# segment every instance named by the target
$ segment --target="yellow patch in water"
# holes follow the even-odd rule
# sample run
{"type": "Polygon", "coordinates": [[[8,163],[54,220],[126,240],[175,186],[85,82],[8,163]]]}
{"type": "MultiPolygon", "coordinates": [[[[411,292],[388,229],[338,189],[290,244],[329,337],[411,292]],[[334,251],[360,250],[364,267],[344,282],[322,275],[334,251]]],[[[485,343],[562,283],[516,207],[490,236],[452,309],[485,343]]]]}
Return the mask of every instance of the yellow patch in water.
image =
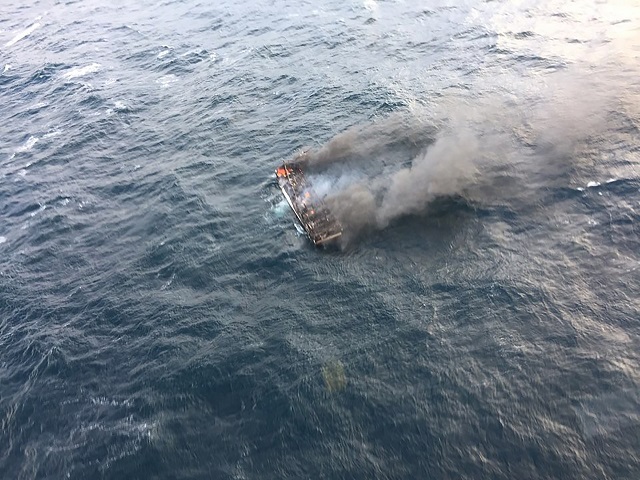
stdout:
{"type": "Polygon", "coordinates": [[[347,384],[347,381],[343,364],[338,360],[332,360],[322,368],[322,374],[326,389],[331,393],[332,393],[344,390],[347,384]]]}

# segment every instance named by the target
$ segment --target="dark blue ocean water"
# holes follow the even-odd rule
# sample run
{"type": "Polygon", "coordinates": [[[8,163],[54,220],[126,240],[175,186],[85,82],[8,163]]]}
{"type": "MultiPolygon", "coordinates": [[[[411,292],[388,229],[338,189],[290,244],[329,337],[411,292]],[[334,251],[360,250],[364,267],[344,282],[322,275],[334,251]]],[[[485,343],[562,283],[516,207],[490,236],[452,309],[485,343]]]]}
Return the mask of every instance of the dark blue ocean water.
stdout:
{"type": "Polygon", "coordinates": [[[427,479],[640,478],[640,8],[631,1],[317,1],[200,2],[193,0],[122,2],[4,0],[0,10],[0,478],[5,479],[427,479]],[[335,163],[319,168],[318,183],[338,198],[350,241],[338,250],[316,250],[299,231],[273,180],[273,168],[303,147],[326,152],[335,163]],[[360,204],[338,194],[361,184],[376,200],[361,231],[360,204]],[[410,185],[394,182],[400,170],[410,185]]]}

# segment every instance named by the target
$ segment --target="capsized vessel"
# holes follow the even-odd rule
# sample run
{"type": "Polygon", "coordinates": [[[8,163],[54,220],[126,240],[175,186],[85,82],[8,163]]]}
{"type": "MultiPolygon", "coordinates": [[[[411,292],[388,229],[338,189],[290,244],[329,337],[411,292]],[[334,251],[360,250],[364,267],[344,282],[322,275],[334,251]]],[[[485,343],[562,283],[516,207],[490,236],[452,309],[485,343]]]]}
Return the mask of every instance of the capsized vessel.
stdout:
{"type": "Polygon", "coordinates": [[[275,171],[278,184],[285,198],[312,242],[317,246],[321,246],[336,243],[342,235],[342,227],[322,199],[313,189],[311,184],[305,175],[302,162],[284,163],[275,171]]]}

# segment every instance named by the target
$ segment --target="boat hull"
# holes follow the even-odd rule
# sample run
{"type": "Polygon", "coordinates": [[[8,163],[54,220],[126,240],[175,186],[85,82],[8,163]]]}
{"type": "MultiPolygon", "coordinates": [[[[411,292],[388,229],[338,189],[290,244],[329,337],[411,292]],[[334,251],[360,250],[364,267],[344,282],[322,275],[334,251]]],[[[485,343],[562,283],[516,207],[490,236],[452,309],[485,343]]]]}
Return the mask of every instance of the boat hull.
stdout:
{"type": "Polygon", "coordinates": [[[285,164],[276,169],[276,179],[284,197],[311,241],[317,246],[324,246],[337,243],[342,236],[342,227],[338,221],[332,214],[324,202],[313,189],[301,166],[295,163],[285,164]]]}

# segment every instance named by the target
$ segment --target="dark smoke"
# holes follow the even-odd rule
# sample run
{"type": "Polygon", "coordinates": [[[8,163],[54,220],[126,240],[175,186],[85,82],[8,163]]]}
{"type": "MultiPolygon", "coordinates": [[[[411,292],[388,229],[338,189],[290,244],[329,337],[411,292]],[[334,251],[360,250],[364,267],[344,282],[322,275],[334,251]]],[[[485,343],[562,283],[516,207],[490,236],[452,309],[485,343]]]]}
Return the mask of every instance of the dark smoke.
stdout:
{"type": "Polygon", "coordinates": [[[421,146],[433,141],[436,130],[436,125],[427,123],[415,115],[405,114],[395,114],[381,121],[365,125],[358,125],[350,128],[332,138],[316,152],[307,151],[305,156],[310,165],[316,168],[336,163],[347,162],[352,163],[369,162],[375,158],[396,156],[401,151],[406,150],[416,153],[421,146]]]}
{"type": "Polygon", "coordinates": [[[314,185],[345,228],[345,237],[350,240],[363,230],[386,227],[393,220],[404,215],[423,212],[430,202],[438,196],[455,194],[473,181],[477,170],[474,160],[474,154],[477,150],[477,141],[471,133],[462,131],[454,132],[432,119],[421,118],[413,114],[399,114],[369,125],[354,127],[336,136],[315,152],[310,150],[303,153],[299,158],[307,163],[308,168],[312,173],[314,185]]]}
{"type": "Polygon", "coordinates": [[[455,195],[482,202],[507,201],[510,197],[532,202],[536,201],[532,194],[555,181],[569,183],[571,170],[582,157],[581,149],[602,132],[612,99],[596,86],[568,74],[556,77],[556,82],[547,79],[544,88],[534,89],[529,84],[511,94],[493,92],[472,99],[443,100],[439,108],[431,107],[427,114],[416,109],[366,125],[357,126],[337,135],[316,151],[309,150],[303,154],[315,186],[343,225],[347,241],[368,229],[382,229],[401,216],[426,213],[434,198],[455,195]],[[589,91],[589,103],[583,100],[584,91],[589,91]]]}
{"type": "Polygon", "coordinates": [[[329,205],[341,222],[351,229],[351,235],[367,227],[384,228],[394,219],[404,215],[422,212],[435,197],[458,193],[467,184],[473,180],[476,170],[473,157],[476,142],[472,136],[452,136],[441,136],[428,148],[414,157],[408,166],[393,166],[382,174],[352,184],[343,189],[329,194],[326,199],[329,205]]]}

